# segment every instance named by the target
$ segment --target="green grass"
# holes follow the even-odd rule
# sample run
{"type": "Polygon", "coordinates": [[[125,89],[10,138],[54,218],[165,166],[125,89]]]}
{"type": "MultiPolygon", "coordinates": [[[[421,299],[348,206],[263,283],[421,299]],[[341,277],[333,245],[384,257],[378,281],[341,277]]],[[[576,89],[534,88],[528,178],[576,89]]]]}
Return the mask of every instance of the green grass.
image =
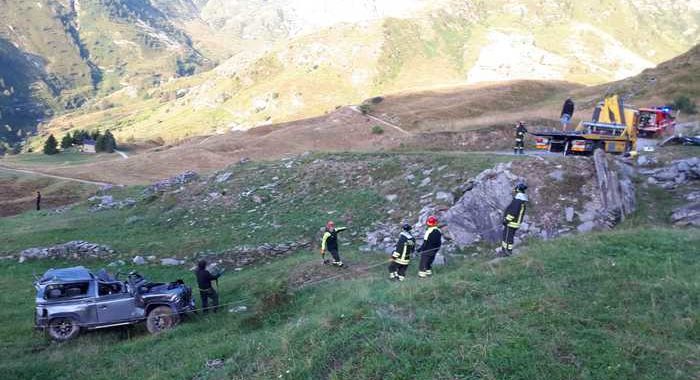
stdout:
{"type": "MultiPolygon", "coordinates": [[[[73,342],[61,345],[48,343],[43,336],[31,330],[32,289],[30,275],[62,262],[0,263],[0,282],[5,290],[0,296],[3,305],[17,305],[0,311],[3,360],[0,369],[9,378],[103,379],[110,378],[234,379],[309,378],[367,379],[696,379],[700,352],[700,291],[698,254],[689,248],[698,246],[700,239],[695,230],[658,229],[654,230],[628,230],[531,244],[522,256],[490,266],[479,259],[458,260],[438,270],[434,279],[418,281],[413,264],[407,283],[388,283],[383,266],[372,269],[368,277],[320,284],[295,291],[284,286],[291,269],[317,257],[312,254],[301,254],[270,264],[225,275],[221,280],[222,302],[242,301],[251,309],[241,314],[224,313],[188,321],[172,332],[156,337],[146,335],[142,328],[118,329],[88,333],[73,342]],[[207,371],[204,361],[219,358],[226,360],[223,368],[207,371]]],[[[151,267],[142,270],[161,281],[181,277],[192,284],[193,276],[182,269],[151,267]]],[[[377,260],[373,257],[349,254],[350,260],[377,260]]]]}
{"type": "Polygon", "coordinates": [[[284,242],[313,239],[329,218],[352,227],[351,238],[359,244],[364,237],[362,233],[377,221],[391,220],[396,223],[415,218],[422,205],[413,201],[428,192],[449,191],[479,172],[500,162],[506,161],[509,157],[447,153],[416,154],[410,153],[354,154],[352,153],[313,155],[303,158],[289,168],[282,162],[250,163],[229,168],[233,175],[229,181],[222,184],[212,182],[189,186],[186,191],[154,197],[142,197],[142,188],[115,189],[110,192],[117,200],[129,197],[141,200],[134,208],[92,213],[85,204],[61,215],[48,212],[29,213],[0,220],[0,230],[13,232],[3,238],[0,251],[9,254],[31,247],[51,245],[77,239],[111,245],[125,255],[145,254],[186,256],[201,250],[222,250],[234,246],[284,242]],[[446,178],[436,171],[432,175],[432,186],[421,188],[416,185],[425,177],[422,170],[447,166],[443,173],[460,173],[446,178]],[[227,193],[223,200],[210,200],[209,193],[227,193]],[[390,194],[399,194],[399,200],[390,204],[384,197],[390,194]],[[416,176],[412,183],[403,177],[408,173],[416,176]],[[238,197],[243,192],[250,192],[250,196],[238,197]],[[256,203],[255,197],[260,197],[261,203],[256,203]],[[277,184],[271,188],[264,188],[270,184],[277,184]]]}
{"type": "MultiPolygon", "coordinates": [[[[313,238],[328,218],[351,228],[341,236],[341,252],[350,278],[335,279],[298,289],[293,286],[302,277],[322,278],[337,269],[320,265],[316,247],[273,261],[230,272],[220,279],[221,303],[248,306],[248,311],[194,317],[166,334],[150,337],[142,326],[87,332],[71,343],[56,344],[32,329],[33,288],[31,275],[76,262],[0,260],[0,304],[13,306],[0,309],[0,374],[11,379],[109,379],[118,378],[185,379],[696,379],[700,372],[700,291],[697,229],[668,228],[668,213],[679,199],[652,187],[639,191],[640,208],[615,231],[541,241],[528,240],[520,256],[494,263],[489,256],[456,255],[429,280],[417,280],[415,259],[405,283],[390,283],[386,278],[385,255],[360,252],[366,228],[377,220],[397,222],[414,217],[421,205],[414,201],[428,191],[405,180],[406,173],[414,175],[416,184],[426,177],[423,170],[433,168],[431,191],[449,188],[509,157],[433,152],[429,153],[313,154],[291,161],[251,163],[231,167],[231,180],[220,184],[213,181],[194,183],[178,193],[142,198],[139,186],[110,191],[117,200],[132,197],[141,199],[133,209],[89,213],[85,203],[61,215],[33,212],[0,220],[0,253],[14,253],[24,248],[81,239],[115,246],[127,263],[134,254],[183,257],[192,261],[196,251],[219,251],[228,247],[313,238]],[[212,192],[225,192],[229,195],[252,191],[250,196],[227,198],[225,202],[202,201],[212,192]],[[206,369],[206,360],[224,359],[222,368],[206,369]],[[463,178],[438,174],[441,166],[450,168],[443,173],[463,173],[463,178]],[[396,193],[400,198],[390,205],[384,197],[396,193]],[[402,210],[400,214],[389,214],[387,208],[402,210]]],[[[137,269],[154,280],[167,281],[181,278],[193,285],[194,277],[185,267],[135,266],[128,264],[120,270],[137,269]]],[[[97,270],[108,263],[89,260],[83,264],[97,270]]]]}
{"type": "Polygon", "coordinates": [[[11,156],[2,162],[15,166],[27,167],[38,166],[67,166],[76,165],[99,161],[119,158],[118,154],[84,154],[79,152],[73,148],[54,155],[46,155],[42,153],[29,153],[11,156]]]}

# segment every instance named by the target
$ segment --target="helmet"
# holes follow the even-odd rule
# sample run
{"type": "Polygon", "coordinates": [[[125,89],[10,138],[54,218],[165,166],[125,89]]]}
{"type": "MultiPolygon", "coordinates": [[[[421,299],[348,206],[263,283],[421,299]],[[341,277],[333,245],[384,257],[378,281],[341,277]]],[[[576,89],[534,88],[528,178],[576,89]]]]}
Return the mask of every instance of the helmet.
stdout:
{"type": "Polygon", "coordinates": [[[407,223],[403,223],[405,224],[402,224],[402,229],[405,231],[410,231],[412,228],[411,224],[407,223]]]}
{"type": "Polygon", "coordinates": [[[328,221],[326,225],[326,228],[329,229],[333,229],[335,227],[335,223],[332,221],[328,221]]]}
{"type": "Polygon", "coordinates": [[[517,192],[524,192],[526,191],[528,187],[527,186],[524,182],[521,182],[517,184],[514,189],[516,193],[517,192]]]}
{"type": "Polygon", "coordinates": [[[428,217],[426,223],[429,226],[437,226],[438,222],[438,221],[437,217],[431,215],[431,216],[428,217]]]}

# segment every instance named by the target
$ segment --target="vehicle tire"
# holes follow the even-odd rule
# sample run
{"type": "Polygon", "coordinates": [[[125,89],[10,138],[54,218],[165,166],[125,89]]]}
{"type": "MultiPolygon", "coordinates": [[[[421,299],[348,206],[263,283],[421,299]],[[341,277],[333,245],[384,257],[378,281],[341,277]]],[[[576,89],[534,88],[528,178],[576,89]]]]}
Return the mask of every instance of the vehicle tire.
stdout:
{"type": "Polygon", "coordinates": [[[59,317],[51,320],[48,327],[48,333],[51,338],[56,341],[67,341],[73,339],[79,335],[80,331],[80,327],[77,320],[73,318],[69,317],[59,317]]]}
{"type": "Polygon", "coordinates": [[[147,316],[146,323],[147,330],[153,335],[172,328],[179,323],[179,316],[168,306],[158,306],[151,310],[147,316]]]}

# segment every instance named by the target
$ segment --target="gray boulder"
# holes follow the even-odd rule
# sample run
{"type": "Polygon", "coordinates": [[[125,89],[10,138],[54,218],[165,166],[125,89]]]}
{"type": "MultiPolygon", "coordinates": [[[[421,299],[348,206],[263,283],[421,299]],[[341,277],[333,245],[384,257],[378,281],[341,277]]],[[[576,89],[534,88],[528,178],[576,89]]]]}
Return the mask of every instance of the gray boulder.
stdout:
{"type": "Polygon", "coordinates": [[[147,263],[147,261],[141,256],[135,256],[132,260],[133,263],[137,265],[143,265],[147,263]]]}
{"type": "Polygon", "coordinates": [[[184,260],[181,260],[173,258],[163,258],[165,259],[161,259],[161,265],[168,266],[176,266],[181,265],[185,263],[184,260]]]}
{"type": "Polygon", "coordinates": [[[509,204],[512,198],[512,188],[521,179],[511,171],[511,163],[506,164],[498,164],[495,168],[486,170],[470,181],[469,188],[458,202],[446,212],[442,218],[447,224],[454,241],[460,246],[467,246],[484,240],[491,241],[497,241],[502,233],[502,226],[501,222],[503,209],[509,204]]]}
{"type": "Polygon", "coordinates": [[[695,202],[690,204],[680,207],[674,210],[671,216],[671,220],[675,225],[684,226],[700,226],[700,202],[695,202]]]}
{"type": "Polygon", "coordinates": [[[454,202],[454,196],[452,193],[448,192],[438,191],[435,196],[437,201],[440,201],[449,205],[452,205],[454,202]]]}

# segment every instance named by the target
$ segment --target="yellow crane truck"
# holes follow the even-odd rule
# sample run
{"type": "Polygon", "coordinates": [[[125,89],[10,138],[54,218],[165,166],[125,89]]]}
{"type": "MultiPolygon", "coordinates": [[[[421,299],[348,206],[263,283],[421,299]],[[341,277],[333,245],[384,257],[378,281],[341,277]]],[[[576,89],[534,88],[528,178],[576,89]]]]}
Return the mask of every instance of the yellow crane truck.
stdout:
{"type": "Polygon", "coordinates": [[[637,127],[639,114],[638,110],[625,107],[621,98],[617,95],[608,95],[595,109],[591,121],[583,121],[572,131],[560,131],[554,130],[531,132],[536,138],[536,148],[553,152],[563,152],[565,156],[571,154],[590,155],[596,149],[600,148],[609,153],[619,154],[636,151],[637,137],[637,127]]]}

